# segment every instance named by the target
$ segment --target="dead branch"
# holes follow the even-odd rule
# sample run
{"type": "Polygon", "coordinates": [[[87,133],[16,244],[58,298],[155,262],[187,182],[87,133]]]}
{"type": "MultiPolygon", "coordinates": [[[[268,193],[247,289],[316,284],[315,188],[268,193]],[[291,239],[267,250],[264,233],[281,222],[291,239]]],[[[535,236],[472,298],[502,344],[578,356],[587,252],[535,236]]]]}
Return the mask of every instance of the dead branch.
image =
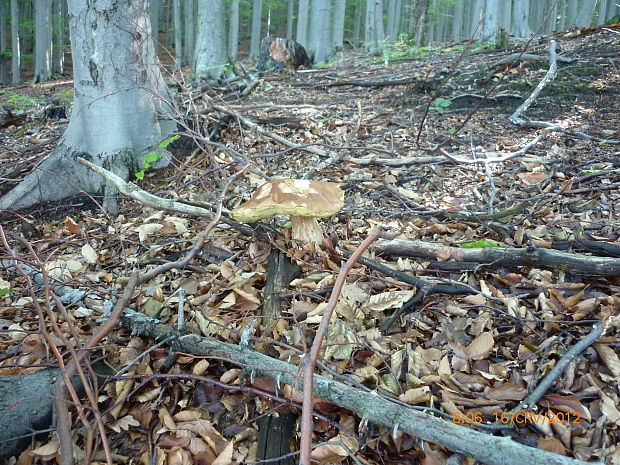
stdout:
{"type": "MultiPolygon", "coordinates": [[[[592,465],[592,463],[578,460],[523,445],[509,438],[492,436],[446,421],[396,403],[374,392],[364,392],[334,380],[315,374],[313,378],[314,384],[314,394],[330,402],[352,411],[374,424],[413,435],[422,440],[444,445],[447,449],[473,458],[489,465],[516,465],[524,463],[531,465],[592,465]]],[[[180,351],[223,358],[243,367],[259,376],[264,375],[293,386],[304,385],[299,375],[297,366],[267,356],[245,347],[195,335],[187,335],[176,339],[180,351]]],[[[130,329],[134,335],[159,339],[165,339],[171,335],[172,328],[143,314],[127,309],[121,319],[121,325],[130,329]]]]}
{"type": "MultiPolygon", "coordinates": [[[[124,195],[138,201],[145,205],[158,209],[172,211],[194,215],[200,217],[213,218],[214,214],[211,209],[191,205],[181,202],[156,196],[143,190],[133,183],[124,181],[123,179],[111,172],[82,158],[78,158],[79,162],[87,166],[110,182],[124,195]]],[[[234,221],[226,216],[222,216],[221,221],[235,228],[244,234],[251,236],[253,231],[250,226],[234,221]]]]}
{"type": "MultiPolygon", "coordinates": [[[[527,53],[518,53],[518,52],[507,56],[490,64],[488,68],[494,68],[500,65],[510,63],[515,63],[529,61],[548,61],[550,58],[539,55],[527,53]]],[[[562,56],[558,56],[556,61],[567,63],[571,63],[577,60],[568,58],[562,56]]]]}
{"type": "MultiPolygon", "coordinates": [[[[304,389],[301,425],[300,460],[300,465],[311,465],[312,438],[313,426],[312,416],[313,408],[313,374],[332,315],[335,309],[347,276],[364,251],[383,234],[382,228],[376,227],[358,247],[339,272],[327,305],[318,327],[309,353],[305,355],[303,359],[304,389]]],[[[398,234],[389,234],[393,239],[398,234]]]]}
{"type": "Polygon", "coordinates": [[[574,254],[532,246],[523,248],[488,247],[480,248],[460,248],[421,241],[397,240],[379,242],[372,248],[376,253],[382,255],[412,256],[434,260],[444,260],[449,259],[457,261],[476,262],[482,266],[493,267],[505,266],[512,267],[530,266],[555,269],[573,273],[584,274],[592,276],[620,276],[620,259],[616,258],[587,256],[578,254],[574,254]]]}

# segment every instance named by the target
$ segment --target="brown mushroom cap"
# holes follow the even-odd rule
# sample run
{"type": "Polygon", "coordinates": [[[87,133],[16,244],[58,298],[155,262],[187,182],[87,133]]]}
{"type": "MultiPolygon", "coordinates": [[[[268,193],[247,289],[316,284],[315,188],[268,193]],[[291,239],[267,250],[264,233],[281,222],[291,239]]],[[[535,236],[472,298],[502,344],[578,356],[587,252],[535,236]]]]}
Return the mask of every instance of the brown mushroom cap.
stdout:
{"type": "Polygon", "coordinates": [[[249,223],[280,214],[296,217],[309,217],[318,218],[330,216],[338,212],[344,204],[344,193],[337,183],[309,180],[286,179],[268,182],[260,186],[253,195],[250,200],[230,211],[230,216],[237,221],[249,223]]]}

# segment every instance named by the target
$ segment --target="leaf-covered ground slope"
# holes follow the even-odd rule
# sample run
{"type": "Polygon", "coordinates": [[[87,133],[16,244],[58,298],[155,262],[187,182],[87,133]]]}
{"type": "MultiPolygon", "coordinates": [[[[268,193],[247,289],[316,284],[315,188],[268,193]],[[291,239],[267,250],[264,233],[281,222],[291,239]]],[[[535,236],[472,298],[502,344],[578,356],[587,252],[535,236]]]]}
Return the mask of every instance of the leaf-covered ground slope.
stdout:
{"type": "MultiPolygon", "coordinates": [[[[611,143],[620,139],[620,36],[616,28],[557,37],[563,58],[554,81],[545,87],[524,117],[560,125],[564,133],[513,125],[508,118],[548,72],[548,40],[534,41],[526,52],[540,55],[542,61],[520,60],[493,66],[511,53],[459,48],[430,50],[427,56],[393,59],[389,54],[372,59],[347,51],[342,62],[326,68],[265,76],[247,97],[203,98],[196,89],[181,88],[178,99],[195,129],[213,141],[176,158],[174,168],[147,174],[140,187],[158,196],[211,206],[231,175],[249,163],[225,193],[224,213],[246,199],[267,179],[298,178],[315,169],[315,179],[339,182],[345,193],[345,207],[338,215],[321,221],[329,239],[322,248],[292,243],[286,217],[263,221],[261,231],[252,236],[219,222],[202,254],[187,269],[159,275],[131,298],[132,308],[172,324],[178,317],[179,290],[183,288],[185,312],[191,332],[238,344],[245,329],[256,350],[296,365],[311,342],[341,264],[376,225],[402,232],[398,239],[425,241],[415,253],[372,248],[366,257],[376,262],[356,266],[349,275],[327,334],[319,372],[451,421],[498,435],[507,423],[515,427],[507,432],[523,443],[580,459],[620,463],[618,446],[620,370],[618,325],[613,320],[620,308],[620,279],[612,260],[608,272],[587,272],[559,263],[463,261],[462,253],[480,247],[561,250],[587,260],[598,254],[620,261],[620,145],[611,143]],[[295,280],[278,294],[283,301],[280,316],[262,320],[268,255],[278,248],[300,269],[295,280]],[[599,321],[608,321],[605,334],[574,359],[531,409],[518,405],[599,321]],[[386,328],[387,319],[421,290],[374,263],[460,292],[430,292],[386,328]],[[261,127],[262,133],[229,113],[240,115],[261,127]],[[297,145],[289,148],[273,138],[275,134],[297,145]],[[589,240],[610,246],[593,252],[589,240]]],[[[119,463],[158,456],[158,463],[237,463],[256,460],[259,418],[267,414],[299,411],[299,393],[268,378],[256,378],[226,360],[183,353],[172,357],[168,348],[118,328],[97,351],[113,367],[141,377],[120,377],[102,387],[99,407],[109,428],[109,441],[119,463]]],[[[36,252],[50,275],[100,297],[68,307],[70,321],[58,320],[68,340],[55,340],[64,354],[67,344],[79,344],[97,325],[107,299],[120,295],[135,264],[144,272],[192,246],[209,219],[144,207],[130,200],[121,201],[121,215],[112,219],[97,209],[79,211],[83,198],[70,203],[16,214],[1,213],[8,242],[31,265],[36,252]],[[34,246],[31,252],[16,238],[21,235],[34,246]]],[[[315,457],[319,463],[444,463],[452,453],[440,445],[423,443],[396,430],[374,427],[336,405],[316,400],[315,457]]],[[[34,365],[51,362],[24,278],[2,269],[0,288],[11,288],[0,300],[1,374],[27,373],[34,365]]],[[[53,147],[67,122],[43,120],[41,102],[22,102],[26,120],[3,128],[0,155],[3,193],[53,147]]],[[[29,448],[35,459],[55,457],[54,443],[43,440],[29,448]]],[[[47,87],[13,89],[0,97],[18,94],[39,98],[48,95],[47,87]]],[[[79,447],[85,447],[77,430],[74,436],[79,447]]]]}

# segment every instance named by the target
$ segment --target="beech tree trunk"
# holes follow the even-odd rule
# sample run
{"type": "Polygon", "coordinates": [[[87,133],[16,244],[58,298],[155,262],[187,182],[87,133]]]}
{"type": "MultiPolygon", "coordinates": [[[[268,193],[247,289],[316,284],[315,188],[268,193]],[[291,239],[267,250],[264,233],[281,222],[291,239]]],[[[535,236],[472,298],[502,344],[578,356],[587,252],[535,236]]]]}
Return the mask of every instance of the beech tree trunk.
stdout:
{"type": "Polygon", "coordinates": [[[308,43],[307,29],[308,25],[308,0],[300,0],[299,2],[297,24],[296,41],[304,47],[307,47],[308,43]]]}
{"type": "Polygon", "coordinates": [[[330,0],[314,0],[312,3],[310,27],[311,31],[309,49],[313,55],[313,62],[318,63],[327,61],[331,54],[330,25],[330,0]]]}
{"type": "Polygon", "coordinates": [[[9,72],[8,69],[8,58],[5,52],[8,52],[7,41],[7,21],[9,12],[8,9],[8,4],[5,2],[1,2],[0,5],[0,84],[7,84],[9,72]]]}
{"type": "Polygon", "coordinates": [[[21,56],[20,53],[19,24],[19,15],[18,0],[11,0],[10,7],[11,25],[12,47],[12,84],[15,85],[20,84],[21,80],[20,63],[21,56]]]}
{"type": "Polygon", "coordinates": [[[34,82],[41,82],[50,80],[52,76],[52,48],[51,25],[51,12],[52,2],[49,0],[35,0],[34,6],[35,16],[35,63],[34,82]]]}
{"type": "Polygon", "coordinates": [[[261,30],[262,1],[263,0],[254,0],[253,3],[251,30],[250,58],[256,59],[258,57],[259,53],[261,30]]]}
{"type": "Polygon", "coordinates": [[[222,76],[224,66],[228,60],[227,54],[225,24],[225,7],[224,0],[200,0],[198,11],[198,23],[195,56],[195,65],[194,70],[197,77],[201,77],[217,79],[222,76]]]}
{"type": "MultiPolygon", "coordinates": [[[[58,201],[71,196],[82,190],[94,194],[106,191],[105,207],[114,214],[116,206],[113,196],[116,192],[105,180],[78,162],[76,157],[82,157],[115,173],[126,180],[142,163],[145,156],[154,148],[159,151],[159,143],[171,134],[176,127],[170,119],[171,109],[166,86],[154,53],[146,0],[117,0],[113,2],[102,0],[69,0],[68,4],[70,33],[73,57],[74,95],[73,110],[69,124],[57,148],[19,184],[0,199],[0,209],[16,209],[25,208],[43,201],[58,201]]],[[[164,166],[169,158],[163,153],[157,166],[164,166]]]]}
{"type": "Polygon", "coordinates": [[[184,31],[185,35],[184,48],[184,64],[188,64],[193,63],[195,46],[195,29],[194,0],[184,0],[184,31]]]}
{"type": "Polygon", "coordinates": [[[231,61],[237,60],[238,56],[239,27],[239,0],[232,0],[230,6],[229,31],[229,38],[228,42],[229,52],[229,57],[231,61]]]}

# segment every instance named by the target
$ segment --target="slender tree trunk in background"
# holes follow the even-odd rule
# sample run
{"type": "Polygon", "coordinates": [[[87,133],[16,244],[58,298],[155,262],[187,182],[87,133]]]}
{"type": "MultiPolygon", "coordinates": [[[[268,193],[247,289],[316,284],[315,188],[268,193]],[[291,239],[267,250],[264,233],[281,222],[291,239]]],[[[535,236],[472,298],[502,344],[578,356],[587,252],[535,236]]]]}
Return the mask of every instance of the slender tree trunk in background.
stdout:
{"type": "Polygon", "coordinates": [[[599,0],[598,6],[597,19],[596,24],[598,25],[602,25],[606,21],[606,17],[607,3],[605,0],[599,0]]]}
{"type": "Polygon", "coordinates": [[[463,37],[462,34],[463,20],[465,1],[457,1],[454,6],[453,15],[453,20],[451,37],[453,42],[457,42],[461,41],[463,37]]]}
{"type": "Polygon", "coordinates": [[[316,63],[326,62],[331,55],[331,41],[330,0],[313,0],[312,4],[310,24],[310,42],[309,49],[313,56],[313,62],[316,63]]]}
{"type": "Polygon", "coordinates": [[[198,7],[198,23],[195,54],[195,62],[194,71],[196,76],[200,78],[206,78],[219,79],[224,72],[224,65],[228,62],[226,41],[225,20],[225,5],[224,0],[199,0],[198,7]]]}
{"type": "Polygon", "coordinates": [[[299,0],[298,12],[297,23],[297,28],[296,41],[302,45],[302,46],[307,47],[308,43],[308,33],[307,35],[308,27],[308,0],[299,0]]]}
{"type": "Polygon", "coordinates": [[[402,0],[396,0],[395,15],[394,32],[395,36],[395,40],[398,40],[401,32],[402,22],[402,17],[403,9],[402,0]]]}
{"type": "Polygon", "coordinates": [[[162,4],[162,0],[149,0],[148,4],[149,6],[149,15],[151,24],[152,36],[153,44],[154,42],[155,52],[157,53],[159,49],[159,38],[160,20],[160,16],[162,4]]]}
{"type": "Polygon", "coordinates": [[[557,9],[558,17],[557,26],[557,30],[563,31],[567,28],[566,22],[567,18],[567,0],[559,0],[557,9]]]}
{"type": "Polygon", "coordinates": [[[334,0],[335,7],[334,9],[332,27],[332,36],[331,49],[335,52],[340,52],[343,48],[344,30],[345,14],[346,4],[346,0],[334,0]]]}
{"type": "Polygon", "coordinates": [[[500,0],[485,0],[484,9],[484,17],[481,37],[483,41],[492,41],[496,38],[497,29],[499,25],[499,19],[500,0]]]}
{"type": "Polygon", "coordinates": [[[353,30],[352,43],[354,47],[358,47],[360,43],[360,31],[361,27],[362,9],[361,0],[355,0],[354,26],[353,30]]]}
{"type": "Polygon", "coordinates": [[[255,59],[258,57],[261,37],[261,24],[262,4],[262,0],[253,0],[253,6],[251,28],[250,58],[255,59]]]}
{"type": "Polygon", "coordinates": [[[236,61],[238,57],[239,28],[239,0],[232,0],[230,6],[229,34],[228,46],[229,48],[229,57],[231,61],[236,61]]]}
{"type": "Polygon", "coordinates": [[[576,23],[577,27],[590,27],[592,23],[592,20],[596,4],[596,0],[582,0],[582,3],[577,14],[576,23]]]}
{"type": "Polygon", "coordinates": [[[288,0],[287,5],[287,27],[286,38],[290,40],[294,39],[293,38],[293,31],[294,9],[294,0],[288,0]]]}
{"type": "MultiPolygon", "coordinates": [[[[113,172],[125,180],[136,170],[151,150],[163,150],[157,145],[177,128],[170,118],[170,100],[153,47],[146,0],[117,0],[113,2],[97,0],[68,0],[68,13],[73,58],[74,96],[73,111],[67,128],[56,149],[19,184],[0,200],[0,209],[14,209],[26,208],[42,201],[58,201],[76,194],[80,189],[93,194],[105,192],[108,197],[103,202],[108,211],[115,212],[115,189],[100,176],[76,161],[76,157],[82,157],[113,172]]],[[[163,157],[157,165],[162,166],[169,161],[169,155],[163,157]]]]}
{"type": "Polygon", "coordinates": [[[64,4],[66,4],[66,0],[53,0],[52,7],[52,32],[53,36],[52,59],[52,73],[55,75],[60,75],[64,73],[65,40],[66,16],[66,8],[64,8],[64,4]]]}
{"type": "Polygon", "coordinates": [[[50,80],[52,77],[52,41],[51,32],[52,28],[51,17],[51,11],[52,3],[48,0],[35,0],[35,59],[34,82],[41,82],[50,80]]]}
{"type": "Polygon", "coordinates": [[[373,53],[376,51],[377,47],[376,22],[374,16],[376,12],[374,5],[375,0],[366,0],[366,7],[364,35],[364,46],[369,53],[373,53]]]}
{"type": "Polygon", "coordinates": [[[180,0],[172,0],[173,18],[174,38],[175,60],[175,69],[179,69],[182,65],[183,61],[182,38],[182,34],[181,9],[180,0]]]}
{"type": "Polygon", "coordinates": [[[577,0],[568,0],[567,7],[567,26],[572,27],[576,26],[577,20],[577,0]]]}
{"type": "Polygon", "coordinates": [[[19,15],[18,0],[11,0],[10,5],[11,27],[12,46],[11,50],[12,54],[12,84],[16,85],[21,83],[20,61],[21,61],[20,48],[19,23],[19,15]]]}
{"type": "Polygon", "coordinates": [[[195,46],[195,15],[194,0],[184,0],[184,30],[185,36],[184,59],[184,64],[188,64],[193,63],[195,46]]]}
{"type": "Polygon", "coordinates": [[[473,38],[474,31],[478,30],[473,40],[481,40],[484,21],[484,6],[485,0],[472,0],[470,12],[471,12],[471,25],[469,34],[473,38]],[[481,19],[482,17],[482,23],[479,25],[481,19]]]}
{"type": "Polygon", "coordinates": [[[376,31],[376,39],[378,48],[381,49],[383,48],[383,43],[385,39],[385,31],[383,19],[383,0],[375,0],[375,15],[374,15],[376,23],[375,29],[376,31]]]}
{"type": "Polygon", "coordinates": [[[429,0],[412,0],[411,8],[410,27],[410,34],[418,47],[425,45],[426,41],[426,33],[427,13],[429,5],[429,0]]]}
{"type": "Polygon", "coordinates": [[[500,16],[500,26],[510,34],[511,30],[511,20],[512,14],[511,1],[509,0],[504,3],[502,1],[500,16]]]}
{"type": "Polygon", "coordinates": [[[558,10],[557,5],[558,7],[556,0],[547,0],[547,8],[544,9],[543,13],[543,17],[541,20],[548,16],[548,18],[544,26],[543,33],[545,34],[549,34],[557,30],[557,14],[558,10]],[[552,10],[549,15],[548,15],[550,8],[552,10]]]}
{"type": "Polygon", "coordinates": [[[7,54],[8,50],[7,29],[9,14],[8,4],[4,0],[0,4],[0,84],[7,84],[9,80],[8,58],[7,54]]]}
{"type": "Polygon", "coordinates": [[[520,38],[530,37],[531,31],[529,25],[529,0],[514,0],[513,8],[512,27],[512,33],[515,37],[520,38]]]}
{"type": "Polygon", "coordinates": [[[396,0],[389,0],[388,4],[387,25],[387,36],[386,38],[389,43],[395,42],[396,38],[396,0]]]}

